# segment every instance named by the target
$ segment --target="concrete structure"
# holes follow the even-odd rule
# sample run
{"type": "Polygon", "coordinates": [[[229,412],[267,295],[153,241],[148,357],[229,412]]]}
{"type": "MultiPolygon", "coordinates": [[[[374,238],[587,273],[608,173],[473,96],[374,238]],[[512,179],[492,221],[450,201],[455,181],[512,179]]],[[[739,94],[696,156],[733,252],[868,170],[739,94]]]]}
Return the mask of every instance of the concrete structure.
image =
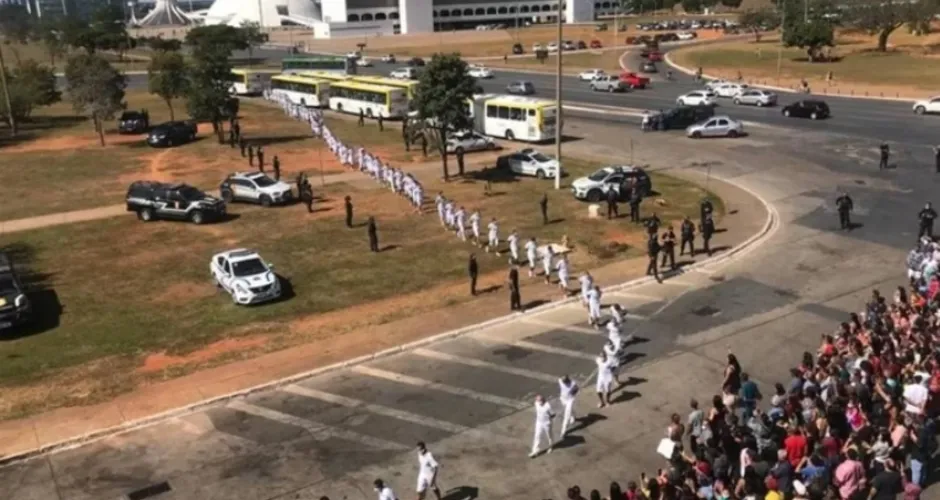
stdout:
{"type": "MultiPolygon", "coordinates": [[[[217,0],[205,15],[206,24],[238,25],[245,21],[256,22],[266,27],[276,27],[285,24],[298,24],[313,28],[315,37],[322,38],[428,32],[472,27],[479,24],[502,24],[511,25],[528,21],[545,22],[556,19],[559,4],[553,0],[340,0],[318,2],[311,0],[217,0]]],[[[567,23],[593,22],[596,3],[592,0],[565,0],[564,18],[567,23]]]]}
{"type": "Polygon", "coordinates": [[[178,5],[177,0],[157,0],[155,7],[142,19],[135,23],[141,26],[187,25],[193,22],[178,5]]]}

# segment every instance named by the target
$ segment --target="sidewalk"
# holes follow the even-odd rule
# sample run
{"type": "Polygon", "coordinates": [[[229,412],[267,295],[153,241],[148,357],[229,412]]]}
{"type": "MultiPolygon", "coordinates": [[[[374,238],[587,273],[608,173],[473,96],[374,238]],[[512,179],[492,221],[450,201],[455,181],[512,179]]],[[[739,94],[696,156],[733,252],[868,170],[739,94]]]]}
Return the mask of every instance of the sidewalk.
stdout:
{"type": "MultiPolygon", "coordinates": [[[[367,342],[354,333],[314,344],[308,344],[201,371],[175,379],[151,383],[105,403],[84,407],[63,408],[29,418],[0,423],[0,463],[21,454],[66,446],[76,446],[87,440],[122,431],[180,413],[175,410],[207,400],[245,391],[290,376],[333,365],[338,368],[381,351],[447,331],[470,327],[488,319],[504,317],[509,310],[505,290],[499,290],[472,301],[472,313],[446,308],[369,328],[367,342]]],[[[724,249],[715,259],[746,241],[765,227],[768,213],[762,202],[740,188],[712,178],[708,188],[724,200],[726,215],[719,222],[720,233],[716,235],[713,245],[724,249]]],[[[597,282],[604,288],[643,276],[646,258],[636,258],[610,264],[591,271],[597,282]]],[[[542,286],[535,280],[523,280],[522,300],[531,307],[559,300],[557,290],[542,286]]],[[[504,273],[500,272],[483,277],[480,287],[503,284],[504,273]]],[[[705,180],[700,172],[688,170],[671,172],[675,176],[698,182],[705,180]]]]}

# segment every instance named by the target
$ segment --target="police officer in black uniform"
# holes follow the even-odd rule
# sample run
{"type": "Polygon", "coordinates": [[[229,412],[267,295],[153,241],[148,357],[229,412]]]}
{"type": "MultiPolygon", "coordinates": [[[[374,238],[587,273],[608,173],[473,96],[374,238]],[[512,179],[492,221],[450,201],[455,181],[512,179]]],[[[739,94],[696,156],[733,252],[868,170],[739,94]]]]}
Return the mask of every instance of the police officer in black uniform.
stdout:
{"type": "Polygon", "coordinates": [[[706,217],[702,226],[701,231],[703,239],[703,246],[708,256],[712,256],[712,252],[709,245],[711,237],[713,236],[715,229],[714,222],[711,214],[706,216],[706,217]]]}
{"type": "Polygon", "coordinates": [[[649,237],[654,237],[658,235],[659,227],[660,229],[661,222],[655,212],[651,217],[647,219],[645,223],[647,231],[649,237]]]}
{"type": "Polygon", "coordinates": [[[933,149],[935,156],[935,169],[937,173],[940,173],[940,145],[936,145],[933,149]]]}
{"type": "Polygon", "coordinates": [[[470,281],[470,287],[471,295],[476,296],[477,294],[476,286],[479,272],[478,265],[475,254],[471,253],[469,257],[468,266],[468,274],[470,281]]]}
{"type": "Polygon", "coordinates": [[[253,146],[249,145],[248,144],[247,149],[249,162],[249,166],[254,166],[255,151],[254,150],[253,146]]]}
{"type": "Polygon", "coordinates": [[[549,221],[547,214],[548,202],[548,198],[547,193],[543,193],[543,195],[539,203],[541,213],[543,221],[543,225],[547,225],[549,221]]]}
{"type": "Polygon", "coordinates": [[[508,277],[508,283],[510,294],[510,309],[513,311],[522,311],[521,298],[519,284],[519,280],[518,265],[513,264],[510,269],[508,277]]]}
{"type": "Polygon", "coordinates": [[[932,208],[932,203],[927,202],[922,210],[918,213],[919,223],[919,229],[918,240],[926,235],[929,239],[933,240],[933,225],[938,213],[932,208]]]}
{"type": "Polygon", "coordinates": [[[309,183],[305,181],[299,186],[301,202],[307,207],[308,213],[313,213],[313,209],[314,195],[312,187],[309,183]]]}
{"type": "Polygon", "coordinates": [[[851,230],[852,226],[850,219],[850,212],[853,210],[854,206],[852,199],[844,192],[836,199],[836,204],[839,215],[840,227],[843,230],[851,230]]]}
{"type": "Polygon", "coordinates": [[[280,170],[280,163],[279,159],[277,155],[275,155],[272,160],[272,166],[275,180],[280,180],[281,173],[280,170]]]}
{"type": "Polygon", "coordinates": [[[410,147],[411,143],[410,138],[410,129],[408,119],[404,119],[402,125],[402,137],[406,151],[406,152],[410,151],[410,147]]]}
{"type": "Polygon", "coordinates": [[[713,205],[711,201],[708,197],[704,197],[700,203],[700,226],[704,225],[705,219],[713,213],[714,209],[713,205]]]}
{"type": "Polygon", "coordinates": [[[662,236],[662,248],[663,258],[660,267],[665,267],[668,259],[671,271],[676,269],[675,252],[676,235],[675,235],[672,227],[670,224],[662,236]]]}
{"type": "Polygon", "coordinates": [[[230,129],[229,132],[229,142],[230,148],[234,149],[236,145],[236,135],[234,129],[230,129]]]}
{"type": "Polygon", "coordinates": [[[344,199],[345,213],[345,223],[347,228],[352,228],[353,210],[353,205],[351,200],[351,196],[347,195],[344,199]]]}
{"type": "Polygon", "coordinates": [[[630,221],[636,223],[640,223],[640,205],[642,201],[642,195],[636,182],[634,182],[631,187],[629,200],[630,210],[630,221]]]}
{"type": "Polygon", "coordinates": [[[458,172],[462,174],[464,171],[465,166],[464,159],[464,152],[463,148],[458,148],[455,153],[458,167],[458,172]]]}
{"type": "Polygon", "coordinates": [[[680,256],[684,255],[686,246],[687,244],[689,248],[689,255],[694,257],[695,251],[694,246],[695,226],[687,215],[683,221],[680,228],[681,239],[680,252],[680,256]]]}
{"type": "Polygon", "coordinates": [[[658,271],[658,267],[657,266],[659,253],[661,249],[658,236],[653,233],[648,240],[648,251],[649,263],[646,271],[646,275],[653,275],[657,281],[661,281],[658,271]]]}
{"type": "Polygon", "coordinates": [[[364,112],[360,107],[358,121],[358,126],[363,128],[364,124],[364,119],[365,117],[364,112]]]}
{"type": "Polygon", "coordinates": [[[303,189],[306,182],[306,178],[305,173],[301,172],[297,174],[295,181],[296,186],[298,195],[299,198],[302,193],[303,189]]]}
{"type": "Polygon", "coordinates": [[[617,204],[618,192],[611,186],[608,190],[606,194],[607,208],[607,219],[615,218],[619,218],[618,208],[617,204]]]}
{"type": "Polygon", "coordinates": [[[428,154],[427,152],[428,150],[428,144],[427,137],[423,134],[422,133],[421,140],[421,144],[423,157],[427,158],[428,154]]]}
{"type": "Polygon", "coordinates": [[[882,142],[879,148],[880,152],[879,170],[888,169],[888,163],[890,155],[890,150],[889,146],[886,142],[882,142]]]}
{"type": "Polygon", "coordinates": [[[369,216],[368,220],[367,229],[368,237],[369,239],[370,251],[374,253],[379,253],[377,230],[376,223],[373,216],[369,216]]]}
{"type": "Polygon", "coordinates": [[[238,139],[238,143],[240,150],[241,155],[243,158],[246,157],[246,152],[247,144],[244,138],[239,137],[238,139]]]}
{"type": "Polygon", "coordinates": [[[263,149],[260,145],[257,149],[256,154],[258,162],[259,171],[264,173],[264,153],[263,149]]]}
{"type": "Polygon", "coordinates": [[[231,129],[234,131],[235,135],[237,141],[241,141],[241,133],[240,124],[239,122],[236,118],[231,125],[231,129]]]}

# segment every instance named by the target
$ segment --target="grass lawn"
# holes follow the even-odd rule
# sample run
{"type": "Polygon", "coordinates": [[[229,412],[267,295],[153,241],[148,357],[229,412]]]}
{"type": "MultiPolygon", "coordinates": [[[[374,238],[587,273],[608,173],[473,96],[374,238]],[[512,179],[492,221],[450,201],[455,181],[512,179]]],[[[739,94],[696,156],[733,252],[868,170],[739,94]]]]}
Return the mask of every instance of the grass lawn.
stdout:
{"type": "MultiPolygon", "coordinates": [[[[141,223],[131,216],[18,233],[7,239],[7,247],[26,271],[35,306],[43,318],[34,329],[0,343],[0,385],[6,394],[0,406],[0,418],[11,418],[65,405],[98,402],[153,376],[165,377],[228,359],[210,358],[194,365],[147,372],[142,368],[154,353],[184,354],[224,339],[249,342],[261,338],[265,346],[240,356],[341,335],[345,332],[469,301],[464,285],[466,258],[475,249],[441,230],[435,214],[413,215],[404,202],[386,190],[359,184],[332,184],[315,191],[324,198],[317,213],[309,215],[299,206],[266,209],[244,205],[232,207],[238,218],[224,223],[201,226],[169,222],[141,223]],[[208,262],[213,252],[241,246],[257,249],[291,284],[286,300],[249,309],[235,306],[209,282],[208,262]],[[365,228],[346,229],[342,222],[342,197],[352,195],[358,222],[370,214],[377,217],[381,246],[389,248],[378,255],[367,252],[365,228]],[[318,319],[345,313],[346,321],[317,324],[318,319]],[[393,301],[394,307],[368,309],[375,301],[393,301]]],[[[643,254],[642,229],[625,220],[588,219],[586,204],[574,201],[567,190],[550,193],[549,212],[558,221],[543,227],[538,210],[538,200],[552,182],[499,176],[490,177],[495,195],[482,197],[485,174],[469,171],[467,178],[446,184],[421,174],[430,194],[440,189],[470,210],[479,208],[485,220],[498,215],[503,237],[514,227],[524,239],[534,235],[544,244],[568,236],[575,249],[571,259],[575,272],[612,260],[643,254]]],[[[653,183],[663,204],[655,209],[666,222],[696,212],[703,190],[667,176],[653,174],[653,183]]],[[[594,170],[599,165],[566,158],[567,181],[594,170]]],[[[505,273],[505,261],[479,251],[482,273],[505,273]]]]}
{"type": "MultiPolygon", "coordinates": [[[[853,34],[839,34],[837,46],[832,49],[832,56],[839,60],[829,63],[808,63],[805,51],[795,48],[783,49],[779,80],[788,83],[804,78],[819,85],[831,70],[834,77],[833,85],[849,89],[856,85],[881,87],[892,89],[936,90],[940,85],[939,34],[917,37],[898,31],[888,40],[893,46],[885,53],[873,51],[874,43],[870,37],[853,34]]],[[[772,83],[777,80],[779,40],[768,39],[759,43],[748,41],[681,49],[670,53],[675,62],[686,67],[702,67],[706,73],[735,76],[739,70],[745,78],[772,83]]]]}
{"type": "MultiPolygon", "coordinates": [[[[49,65],[51,60],[43,45],[37,42],[25,44],[8,44],[0,41],[0,48],[3,52],[4,60],[11,71],[20,60],[34,60],[42,64],[49,65]]],[[[125,56],[124,60],[120,60],[117,54],[105,52],[99,53],[111,62],[116,69],[123,71],[146,71],[149,64],[148,60],[143,59],[143,51],[131,51],[125,56]]],[[[69,55],[65,55],[56,57],[54,67],[57,72],[63,72],[69,55]]]]}

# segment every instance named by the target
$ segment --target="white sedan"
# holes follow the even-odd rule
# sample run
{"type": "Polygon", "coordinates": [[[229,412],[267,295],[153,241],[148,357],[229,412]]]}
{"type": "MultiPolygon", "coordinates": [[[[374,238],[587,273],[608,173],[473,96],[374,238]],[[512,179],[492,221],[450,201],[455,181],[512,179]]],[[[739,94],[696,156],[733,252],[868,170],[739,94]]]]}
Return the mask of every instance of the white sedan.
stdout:
{"type": "Polygon", "coordinates": [[[254,304],[275,299],[281,295],[281,284],[271,265],[262,260],[257,252],[244,249],[233,249],[214,255],[210,263],[210,273],[219,288],[224,290],[231,295],[233,301],[240,305],[254,304]]]}
{"type": "Polygon", "coordinates": [[[448,153],[453,153],[486,150],[495,150],[498,146],[492,138],[483,135],[475,131],[469,131],[465,130],[456,132],[448,136],[446,144],[446,149],[448,153]]]}
{"type": "Polygon", "coordinates": [[[395,63],[396,61],[396,57],[392,54],[386,54],[381,57],[381,61],[384,63],[395,63]]]}
{"type": "Polygon", "coordinates": [[[727,98],[732,98],[749,88],[747,84],[732,83],[728,82],[712,87],[712,90],[716,93],[718,97],[727,98]]]}
{"type": "Polygon", "coordinates": [[[678,97],[676,101],[677,105],[684,106],[714,106],[716,103],[716,97],[714,92],[707,90],[698,90],[696,91],[692,91],[678,97]]]}
{"type": "Polygon", "coordinates": [[[474,66],[469,69],[468,74],[472,77],[479,79],[489,79],[494,77],[492,70],[482,66],[474,66]]]}
{"type": "Polygon", "coordinates": [[[592,81],[597,78],[605,75],[604,70],[600,69],[590,69],[579,74],[579,79],[582,81],[592,81]]]}
{"type": "Polygon", "coordinates": [[[501,156],[497,159],[497,168],[507,168],[512,172],[519,175],[535,176],[540,179],[553,178],[560,169],[560,163],[555,159],[547,156],[531,148],[527,148],[509,155],[501,156]]]}
{"type": "Polygon", "coordinates": [[[913,111],[917,114],[936,113],[940,113],[940,96],[933,96],[928,99],[917,101],[913,107],[913,111]]]}

